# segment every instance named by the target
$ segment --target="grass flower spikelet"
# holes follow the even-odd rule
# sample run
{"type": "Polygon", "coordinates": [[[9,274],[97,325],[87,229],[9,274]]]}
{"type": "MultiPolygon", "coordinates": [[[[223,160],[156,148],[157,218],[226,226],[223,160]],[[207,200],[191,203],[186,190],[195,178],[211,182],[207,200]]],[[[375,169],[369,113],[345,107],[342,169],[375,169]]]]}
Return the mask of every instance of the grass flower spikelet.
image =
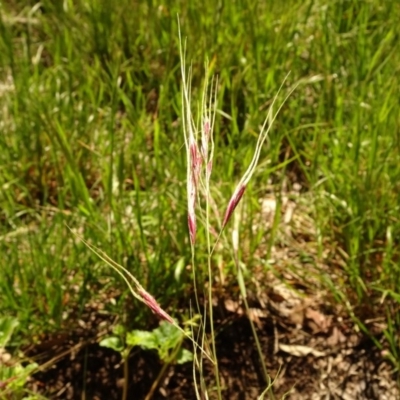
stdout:
{"type": "Polygon", "coordinates": [[[171,316],[163,310],[155,299],[155,298],[142,288],[138,288],[138,292],[142,299],[142,300],[153,312],[155,314],[161,319],[166,321],[172,324],[174,324],[174,322],[171,316]]]}

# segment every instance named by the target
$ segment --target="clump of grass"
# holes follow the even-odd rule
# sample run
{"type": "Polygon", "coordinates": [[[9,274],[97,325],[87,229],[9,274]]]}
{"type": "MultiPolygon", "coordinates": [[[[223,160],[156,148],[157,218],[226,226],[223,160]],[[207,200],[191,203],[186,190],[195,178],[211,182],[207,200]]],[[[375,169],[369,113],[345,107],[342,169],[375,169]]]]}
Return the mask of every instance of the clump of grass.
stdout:
{"type": "MultiPolygon", "coordinates": [[[[214,276],[212,265],[212,256],[216,246],[235,210],[241,200],[258,164],[260,153],[275,120],[284,103],[297,86],[293,86],[274,113],[274,108],[282,88],[288,76],[286,76],[270,106],[259,134],[252,159],[247,169],[241,178],[229,200],[222,222],[219,222],[219,232],[212,246],[211,241],[211,231],[216,231],[210,224],[211,202],[212,202],[210,185],[214,155],[214,148],[213,129],[215,121],[217,102],[218,78],[211,77],[207,61],[205,65],[205,76],[200,107],[200,114],[196,119],[192,112],[192,100],[191,85],[192,74],[191,67],[187,68],[186,63],[186,41],[182,41],[181,33],[179,29],[182,87],[182,123],[186,149],[187,167],[187,183],[188,227],[191,247],[194,283],[195,288],[200,283],[196,281],[196,269],[195,260],[197,225],[196,209],[204,214],[204,220],[207,248],[208,284],[206,291],[208,318],[210,326],[210,346],[207,342],[206,329],[206,315],[204,315],[200,328],[199,337],[201,341],[199,348],[210,348],[213,362],[218,399],[222,400],[222,388],[220,382],[213,313],[213,297],[212,299],[214,276]],[[204,208],[201,207],[201,196],[204,200],[204,208]]],[[[238,279],[241,292],[247,311],[249,310],[246,298],[246,291],[239,265],[238,252],[238,236],[235,231],[233,243],[234,258],[238,273],[238,279]]],[[[251,323],[252,330],[263,369],[265,381],[268,385],[266,391],[274,399],[272,387],[254,325],[251,323]]],[[[195,365],[199,368],[200,376],[200,386],[205,392],[200,396],[196,384],[196,391],[198,398],[209,398],[202,373],[202,356],[195,358],[195,365]]],[[[199,306],[198,293],[195,289],[196,301],[199,306]]],[[[198,311],[201,316],[200,307],[198,311]]]]}
{"type": "MultiPolygon", "coordinates": [[[[218,400],[222,399],[222,389],[219,373],[216,343],[216,335],[214,326],[212,289],[214,280],[214,274],[212,268],[212,255],[219,240],[245,192],[247,186],[257,166],[261,150],[276,118],[284,103],[297,86],[292,87],[275,112],[274,107],[287,77],[284,80],[272,102],[260,131],[252,160],[233,192],[226,208],[223,219],[219,224],[219,232],[213,245],[211,239],[211,230],[216,231],[211,226],[210,220],[211,208],[211,179],[214,155],[214,146],[213,131],[215,120],[217,101],[218,78],[211,77],[207,62],[205,66],[205,77],[200,108],[200,115],[196,123],[192,113],[191,68],[187,69],[186,64],[186,41],[183,46],[179,29],[182,87],[182,122],[187,158],[187,217],[192,259],[195,294],[198,314],[202,316],[199,304],[200,300],[197,289],[195,254],[196,250],[197,220],[197,211],[202,212],[205,216],[204,220],[207,248],[208,283],[206,296],[208,305],[199,325],[200,331],[195,335],[190,336],[159,304],[151,294],[145,290],[136,277],[125,268],[114,261],[101,250],[82,239],[86,246],[123,278],[133,296],[143,303],[162,320],[174,325],[193,341],[194,349],[194,366],[200,374],[200,392],[194,372],[194,380],[196,395],[200,399],[209,397],[203,373],[203,362],[205,358],[212,362],[214,369],[218,400]],[[207,320],[210,326],[210,337],[206,335],[207,320]],[[201,196],[204,200],[205,208],[201,207],[201,196]]],[[[238,252],[238,227],[236,226],[233,235],[233,252],[242,296],[247,310],[249,309],[246,299],[246,291],[239,265],[238,252]]],[[[264,377],[267,387],[261,396],[267,393],[273,399],[272,387],[254,325],[251,324],[263,370],[264,377]]]]}
{"type": "MultiPolygon", "coordinates": [[[[177,61],[177,36],[173,16],[179,12],[187,30],[190,58],[206,55],[218,63],[219,104],[232,118],[226,123],[215,122],[215,149],[223,149],[215,154],[213,180],[221,179],[221,197],[233,176],[237,159],[249,166],[253,153],[250,140],[242,141],[242,133],[264,119],[265,106],[288,69],[296,79],[308,79],[310,83],[301,95],[292,96],[274,135],[270,136],[268,160],[276,167],[260,167],[244,190],[247,197],[261,198],[266,190],[266,179],[300,184],[310,206],[300,211],[316,225],[316,240],[307,238],[304,252],[323,262],[325,267],[317,273],[322,286],[329,288],[364,330],[371,328],[362,322],[380,316],[387,327],[383,328],[395,366],[400,367],[398,339],[399,315],[399,209],[400,143],[398,133],[399,49],[397,22],[400,16],[396,2],[350,0],[325,4],[313,1],[266,4],[233,2],[227,7],[215,7],[215,2],[166,2],[155,11],[145,2],[122,0],[116,4],[56,3],[45,0],[32,6],[20,0],[1,3],[0,32],[0,103],[2,111],[0,143],[0,252],[3,256],[0,283],[0,314],[16,316],[20,323],[19,336],[30,341],[35,334],[71,327],[71,310],[82,310],[89,301],[101,301],[109,287],[117,288],[121,281],[112,274],[104,285],[104,271],[88,249],[69,239],[65,224],[84,229],[84,236],[129,270],[161,305],[166,299],[183,298],[191,281],[181,272],[173,272],[178,259],[187,260],[191,251],[180,219],[187,217],[181,204],[185,168],[181,158],[176,156],[181,145],[181,134],[177,126],[176,98],[180,96],[175,68],[177,61]],[[280,165],[282,153],[287,161],[283,172],[280,165]]],[[[251,237],[252,212],[258,207],[257,202],[247,202],[247,217],[239,226],[245,234],[252,250],[245,263],[264,262],[275,240],[281,212],[275,214],[274,227],[251,237]],[[265,258],[258,239],[268,237],[269,249],[265,258]]],[[[126,314],[122,296],[114,303],[104,303],[109,313],[120,316],[126,314]]],[[[139,311],[129,322],[145,325],[147,321],[139,311]]],[[[199,233],[205,216],[195,203],[199,233]]],[[[198,140],[201,150],[201,128],[210,128],[199,116],[198,140]]],[[[297,270],[306,284],[308,275],[301,262],[297,270]]],[[[231,205],[244,204],[239,190],[231,205]]],[[[198,250],[204,239],[198,232],[194,242],[198,250]]],[[[197,277],[203,275],[203,267],[197,262],[197,277]]],[[[224,213],[215,225],[223,226],[224,213]]],[[[221,207],[222,212],[233,208],[221,207]]]]}

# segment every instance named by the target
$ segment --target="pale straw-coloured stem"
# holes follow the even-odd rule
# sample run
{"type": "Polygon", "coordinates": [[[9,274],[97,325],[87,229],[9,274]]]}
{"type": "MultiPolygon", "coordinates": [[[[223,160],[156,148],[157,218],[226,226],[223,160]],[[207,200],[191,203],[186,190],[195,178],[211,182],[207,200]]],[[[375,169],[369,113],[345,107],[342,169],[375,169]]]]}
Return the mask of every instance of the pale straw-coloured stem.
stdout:
{"type": "MultiPolygon", "coordinates": [[[[208,64],[206,64],[206,73],[201,104],[200,123],[200,129],[196,130],[191,111],[190,94],[191,68],[188,72],[188,76],[186,76],[185,52],[186,48],[182,49],[182,39],[179,31],[181,64],[182,84],[182,107],[183,127],[187,156],[187,181],[188,211],[189,231],[191,244],[193,267],[193,273],[195,273],[194,259],[196,226],[195,225],[196,218],[195,211],[196,194],[200,187],[204,192],[205,196],[205,228],[207,240],[208,266],[208,315],[210,322],[212,355],[214,359],[214,369],[218,399],[222,400],[222,396],[216,349],[213,315],[212,289],[213,285],[213,275],[211,265],[211,250],[210,223],[209,219],[210,213],[210,180],[212,169],[212,162],[214,150],[214,142],[212,136],[212,132],[215,120],[216,92],[214,85],[214,79],[211,80],[211,85],[209,85],[209,77],[208,64]],[[199,152],[198,146],[197,135],[198,130],[201,134],[201,147],[199,152]],[[200,174],[204,170],[204,177],[200,174]]],[[[203,336],[203,341],[205,337],[205,317],[202,324],[203,336]]],[[[198,305],[198,299],[196,285],[198,284],[194,280],[196,300],[198,305]]],[[[200,373],[202,369],[202,359],[200,359],[200,373]]]]}

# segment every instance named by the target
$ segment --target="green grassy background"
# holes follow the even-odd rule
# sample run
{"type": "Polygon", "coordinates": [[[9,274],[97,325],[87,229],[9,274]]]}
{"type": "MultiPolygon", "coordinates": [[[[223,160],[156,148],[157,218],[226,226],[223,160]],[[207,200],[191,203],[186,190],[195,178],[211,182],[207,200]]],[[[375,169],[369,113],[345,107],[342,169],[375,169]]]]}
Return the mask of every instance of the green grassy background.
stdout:
{"type": "MultiPolygon", "coordinates": [[[[309,200],[308,215],[318,229],[315,242],[309,244],[322,255],[327,248],[334,259],[340,259],[341,274],[321,272],[321,281],[363,328],[365,319],[385,315],[386,331],[394,362],[399,364],[398,340],[400,289],[399,243],[400,169],[400,50],[399,39],[400,4],[394,1],[209,1],[45,1],[39,3],[15,0],[1,2],[0,35],[0,313],[18,318],[20,342],[33,341],[35,335],[74,326],[79,312],[90,302],[101,303],[107,313],[129,319],[129,324],[146,326],[150,313],[131,299],[123,282],[69,231],[70,227],[131,271],[173,316],[178,303],[188,305],[191,290],[190,254],[186,220],[185,150],[180,120],[180,78],[177,16],[179,12],[183,36],[187,38],[187,59],[193,61],[193,96],[198,97],[206,57],[219,78],[218,108],[226,114],[218,116],[215,130],[216,156],[214,173],[215,197],[223,212],[232,190],[251,159],[259,128],[270,102],[287,73],[291,72],[286,86],[301,83],[280,114],[261,157],[259,169],[245,196],[248,221],[241,232],[249,238],[249,249],[241,255],[252,270],[261,236],[270,249],[276,238],[274,229],[252,234],[251,223],[260,211],[258,200],[272,187],[276,194],[298,183],[309,200]]],[[[227,262],[226,275],[231,278],[227,262]]]]}

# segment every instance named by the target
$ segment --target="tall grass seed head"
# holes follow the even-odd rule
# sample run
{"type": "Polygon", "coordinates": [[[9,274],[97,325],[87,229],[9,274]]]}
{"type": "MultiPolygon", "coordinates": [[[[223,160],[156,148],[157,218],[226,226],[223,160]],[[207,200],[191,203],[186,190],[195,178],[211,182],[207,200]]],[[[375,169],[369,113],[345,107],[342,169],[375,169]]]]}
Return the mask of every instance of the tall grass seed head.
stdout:
{"type": "Polygon", "coordinates": [[[246,187],[246,185],[242,183],[239,183],[228,204],[227,210],[226,210],[222,226],[222,228],[224,228],[228,222],[230,218],[240,201],[245,191],[246,187]]]}
{"type": "Polygon", "coordinates": [[[138,292],[143,301],[152,311],[155,314],[161,319],[173,324],[174,322],[171,316],[163,310],[154,298],[153,296],[152,296],[146,291],[142,288],[138,288],[138,292]]]}

